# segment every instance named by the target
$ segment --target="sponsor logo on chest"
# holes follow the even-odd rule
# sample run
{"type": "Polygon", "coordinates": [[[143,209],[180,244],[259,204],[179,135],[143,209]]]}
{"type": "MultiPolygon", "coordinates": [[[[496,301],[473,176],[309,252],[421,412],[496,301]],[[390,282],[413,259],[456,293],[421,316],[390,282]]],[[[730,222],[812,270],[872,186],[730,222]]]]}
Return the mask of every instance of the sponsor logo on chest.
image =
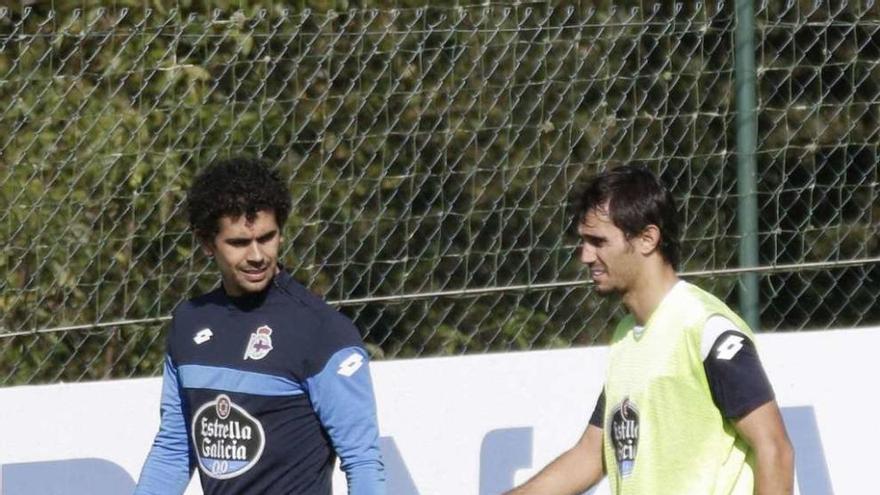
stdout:
{"type": "Polygon", "coordinates": [[[260,460],[265,444],[265,434],[261,423],[240,406],[236,404],[225,394],[220,394],[213,400],[202,405],[194,414],[191,427],[193,444],[197,455],[199,467],[207,476],[217,479],[234,478],[246,472],[260,460]]]}
{"type": "Polygon", "coordinates": [[[273,330],[267,325],[263,325],[251,334],[244,354],[244,360],[252,359],[253,360],[259,360],[265,357],[273,348],[271,335],[273,330]]]}
{"type": "Polygon", "coordinates": [[[639,415],[635,406],[628,398],[624,398],[622,402],[614,408],[611,415],[609,432],[617,461],[619,473],[623,477],[629,476],[634,469],[639,439],[639,415]]]}

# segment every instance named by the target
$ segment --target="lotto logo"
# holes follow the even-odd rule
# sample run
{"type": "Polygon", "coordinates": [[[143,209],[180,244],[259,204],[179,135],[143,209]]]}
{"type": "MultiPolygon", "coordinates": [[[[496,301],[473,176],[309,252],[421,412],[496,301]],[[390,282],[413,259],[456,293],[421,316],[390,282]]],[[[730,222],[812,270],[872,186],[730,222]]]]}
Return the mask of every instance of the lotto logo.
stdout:
{"type": "Polygon", "coordinates": [[[193,340],[198,346],[206,342],[212,338],[213,332],[209,328],[205,328],[196,333],[194,337],[193,336],[193,340]]]}
{"type": "Polygon", "coordinates": [[[718,347],[716,357],[721,360],[731,360],[743,347],[742,343],[744,339],[743,337],[736,335],[729,335],[718,347]]]}
{"type": "Polygon", "coordinates": [[[363,356],[359,353],[355,352],[343,361],[339,366],[337,373],[340,375],[348,377],[352,376],[362,365],[364,360],[363,356]]]}

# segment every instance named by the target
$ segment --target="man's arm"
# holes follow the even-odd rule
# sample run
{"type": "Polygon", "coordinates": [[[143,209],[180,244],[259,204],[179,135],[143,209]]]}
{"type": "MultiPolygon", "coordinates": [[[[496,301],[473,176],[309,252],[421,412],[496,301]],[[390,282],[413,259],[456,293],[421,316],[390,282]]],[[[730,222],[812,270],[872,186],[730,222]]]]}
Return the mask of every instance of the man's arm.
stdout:
{"type": "Polygon", "coordinates": [[[134,495],[170,495],[183,493],[189,482],[192,472],[190,465],[188,442],[185,423],[182,411],[177,370],[170,357],[166,355],[163,377],[163,386],[161,402],[161,418],[160,427],[142,470],[134,495]]]}
{"type": "Polygon", "coordinates": [[[601,480],[603,476],[602,447],[603,437],[603,430],[593,424],[589,424],[579,441],[570,449],[558,457],[527,482],[521,486],[507,493],[506,495],[574,495],[582,493],[601,480]]]}
{"type": "Polygon", "coordinates": [[[386,494],[384,467],[378,442],[379,438],[374,394],[369,371],[367,353],[362,347],[348,347],[337,352],[332,356],[320,373],[306,380],[308,391],[314,410],[328,434],[335,450],[340,459],[340,466],[346,475],[350,495],[382,495],[386,494]]]}
{"type": "Polygon", "coordinates": [[[603,457],[603,426],[605,405],[605,395],[603,390],[598,399],[587,428],[576,445],[561,455],[526,483],[520,487],[509,492],[505,495],[569,495],[580,494],[601,480],[604,474],[603,457]]]}
{"type": "Polygon", "coordinates": [[[725,317],[714,316],[707,321],[702,338],[701,348],[705,370],[713,400],[725,418],[730,420],[739,433],[756,453],[756,493],[760,495],[771,494],[791,494],[793,489],[793,453],[772,388],[761,363],[754,342],[725,317]]]}
{"type": "Polygon", "coordinates": [[[740,434],[749,444],[756,453],[756,495],[789,495],[793,493],[793,477],[794,453],[786,432],[779,409],[775,401],[770,401],[735,421],[734,426],[740,434]]]}

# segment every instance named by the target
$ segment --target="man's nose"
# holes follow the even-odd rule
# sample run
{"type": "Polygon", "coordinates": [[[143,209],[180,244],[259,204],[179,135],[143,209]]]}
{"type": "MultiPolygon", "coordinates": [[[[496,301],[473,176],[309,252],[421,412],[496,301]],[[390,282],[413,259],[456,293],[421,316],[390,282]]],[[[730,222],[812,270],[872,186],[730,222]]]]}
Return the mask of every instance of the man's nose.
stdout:
{"type": "Polygon", "coordinates": [[[595,251],[590,244],[584,243],[580,245],[580,261],[584,264],[588,264],[592,263],[596,260],[595,251]]]}
{"type": "Polygon", "coordinates": [[[262,263],[265,258],[265,256],[261,247],[258,242],[252,242],[248,250],[248,261],[255,264],[262,263]]]}

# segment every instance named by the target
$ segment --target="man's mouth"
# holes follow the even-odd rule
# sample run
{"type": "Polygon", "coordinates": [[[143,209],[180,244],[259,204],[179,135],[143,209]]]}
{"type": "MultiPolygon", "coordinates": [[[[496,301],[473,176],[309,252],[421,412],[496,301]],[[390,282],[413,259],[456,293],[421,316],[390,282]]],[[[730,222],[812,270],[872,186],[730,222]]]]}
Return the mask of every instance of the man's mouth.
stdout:
{"type": "Polygon", "coordinates": [[[258,269],[254,269],[242,270],[243,275],[248,281],[255,282],[261,281],[265,276],[268,271],[268,266],[258,269]]]}

